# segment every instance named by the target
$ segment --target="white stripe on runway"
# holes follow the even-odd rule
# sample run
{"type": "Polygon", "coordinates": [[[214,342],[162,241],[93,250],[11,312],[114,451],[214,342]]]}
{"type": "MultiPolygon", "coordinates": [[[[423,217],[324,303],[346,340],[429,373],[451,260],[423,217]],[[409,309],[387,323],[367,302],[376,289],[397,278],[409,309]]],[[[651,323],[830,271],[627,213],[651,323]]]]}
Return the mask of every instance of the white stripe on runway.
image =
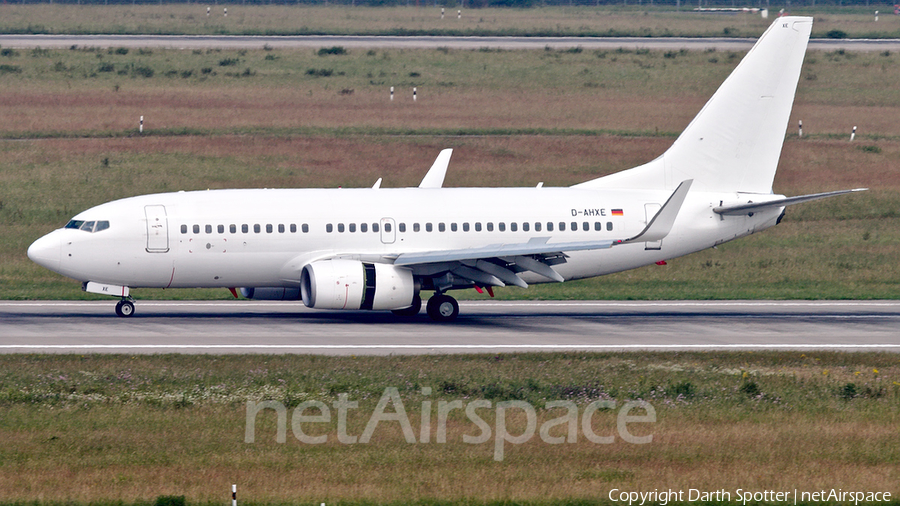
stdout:
{"type": "MultiPolygon", "coordinates": [[[[720,301],[639,301],[627,302],[603,301],[486,301],[459,301],[460,306],[473,307],[485,306],[496,307],[664,307],[859,307],[863,306],[874,307],[900,307],[900,301],[720,301]]],[[[272,302],[250,301],[159,301],[144,300],[138,304],[153,307],[276,307],[280,308],[297,307],[305,307],[300,301],[284,301],[272,302]]],[[[45,302],[17,301],[0,301],[0,307],[94,307],[115,302],[111,301],[49,301],[45,302]]]]}
{"type": "Polygon", "coordinates": [[[730,349],[863,349],[900,349],[900,344],[762,344],[673,344],[669,345],[653,344],[562,345],[531,345],[527,344],[515,345],[419,345],[397,344],[369,345],[286,345],[273,344],[269,345],[255,344],[250,345],[226,344],[192,345],[187,344],[109,345],[94,344],[68,345],[43,345],[39,344],[21,345],[0,345],[1,350],[23,350],[27,349],[44,350],[95,350],[114,349],[131,350],[175,349],[188,350],[227,349],[278,349],[301,350],[338,350],[401,349],[424,350],[463,350],[496,349],[512,350],[518,349],[559,350],[611,350],[634,349],[709,349],[713,350],[730,349]]]}

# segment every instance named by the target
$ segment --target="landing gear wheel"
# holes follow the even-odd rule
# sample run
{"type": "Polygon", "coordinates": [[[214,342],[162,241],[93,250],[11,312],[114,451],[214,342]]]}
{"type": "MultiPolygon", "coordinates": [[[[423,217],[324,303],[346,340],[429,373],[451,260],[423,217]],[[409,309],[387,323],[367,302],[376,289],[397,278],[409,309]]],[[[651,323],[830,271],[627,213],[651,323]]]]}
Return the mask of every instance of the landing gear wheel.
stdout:
{"type": "Polygon", "coordinates": [[[118,302],[115,309],[116,313],[119,317],[130,317],[134,314],[135,308],[134,304],[129,300],[123,299],[118,302]]]}
{"type": "Polygon", "coordinates": [[[411,317],[417,315],[421,311],[422,303],[421,297],[417,294],[416,294],[410,306],[406,308],[392,310],[392,313],[397,316],[404,317],[411,317]]]}
{"type": "Polygon", "coordinates": [[[449,296],[443,294],[439,294],[431,297],[428,301],[426,309],[429,317],[433,320],[440,322],[448,322],[453,320],[459,315],[459,306],[456,300],[449,296]]]}

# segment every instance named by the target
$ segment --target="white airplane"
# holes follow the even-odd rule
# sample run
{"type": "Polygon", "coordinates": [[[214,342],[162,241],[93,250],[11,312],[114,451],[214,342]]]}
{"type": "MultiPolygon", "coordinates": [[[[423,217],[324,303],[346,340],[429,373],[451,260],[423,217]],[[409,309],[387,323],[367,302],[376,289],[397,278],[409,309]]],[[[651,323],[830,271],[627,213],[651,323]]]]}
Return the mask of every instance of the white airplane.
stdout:
{"type": "Polygon", "coordinates": [[[310,308],[356,310],[391,310],[400,315],[416,315],[421,308],[420,290],[435,291],[427,304],[427,314],[436,321],[452,321],[459,313],[458,303],[445,293],[455,289],[477,289],[587,278],[627,270],[706,249],[772,227],[782,219],[785,206],[860,190],[849,190],[792,197],[773,194],[772,186],[812,24],[812,17],[782,17],[774,22],[666,153],[644,165],[567,188],[442,188],[451,150],[442,151],[418,188],[382,189],[379,181],[370,189],[253,189],[166,193],[128,198],[99,205],[76,215],[66,226],[38,239],[28,249],[29,258],[48,269],[83,282],[84,291],[119,296],[116,313],[128,317],[135,311],[130,288],[224,287],[251,299],[301,300],[310,308]]]}

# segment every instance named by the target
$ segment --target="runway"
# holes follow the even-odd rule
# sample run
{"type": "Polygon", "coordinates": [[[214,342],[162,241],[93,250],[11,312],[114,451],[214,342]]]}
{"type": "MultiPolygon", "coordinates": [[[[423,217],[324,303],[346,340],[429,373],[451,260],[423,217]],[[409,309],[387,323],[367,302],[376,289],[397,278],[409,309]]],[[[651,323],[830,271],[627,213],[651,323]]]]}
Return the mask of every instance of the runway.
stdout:
{"type": "Polygon", "coordinates": [[[452,353],[482,353],[548,351],[721,350],[828,350],[900,352],[900,301],[721,301],[623,302],[601,301],[548,302],[538,301],[500,302],[491,301],[461,302],[460,318],[449,324],[435,324],[423,314],[406,320],[385,312],[341,312],[310,310],[298,302],[176,302],[138,301],[136,315],[127,319],[115,317],[112,302],[9,302],[0,302],[0,353],[308,353],[338,355],[452,353]]]}
{"type": "MultiPolygon", "coordinates": [[[[217,48],[228,49],[261,49],[265,47],[282,49],[313,48],[340,46],[347,48],[445,48],[473,50],[483,48],[517,50],[550,48],[555,49],[573,48],[614,50],[618,48],[664,50],[747,50],[756,42],[754,38],[696,38],[674,37],[657,38],[641,37],[506,37],[392,36],[270,36],[160,35],[24,35],[0,34],[0,46],[11,48],[34,48],[105,47],[197,49],[217,48]]],[[[810,39],[809,50],[831,51],[842,49],[853,51],[900,51],[900,39],[810,39]]]]}

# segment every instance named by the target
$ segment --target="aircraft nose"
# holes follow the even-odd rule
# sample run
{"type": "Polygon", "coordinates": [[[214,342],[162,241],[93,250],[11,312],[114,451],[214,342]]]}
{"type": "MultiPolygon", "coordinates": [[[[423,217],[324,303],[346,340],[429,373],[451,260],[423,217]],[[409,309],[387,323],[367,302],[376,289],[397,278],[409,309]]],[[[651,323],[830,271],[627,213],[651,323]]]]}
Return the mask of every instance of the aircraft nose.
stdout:
{"type": "Polygon", "coordinates": [[[41,237],[31,244],[27,251],[27,255],[31,260],[45,268],[55,271],[59,270],[61,254],[61,240],[58,234],[54,232],[41,237]]]}

